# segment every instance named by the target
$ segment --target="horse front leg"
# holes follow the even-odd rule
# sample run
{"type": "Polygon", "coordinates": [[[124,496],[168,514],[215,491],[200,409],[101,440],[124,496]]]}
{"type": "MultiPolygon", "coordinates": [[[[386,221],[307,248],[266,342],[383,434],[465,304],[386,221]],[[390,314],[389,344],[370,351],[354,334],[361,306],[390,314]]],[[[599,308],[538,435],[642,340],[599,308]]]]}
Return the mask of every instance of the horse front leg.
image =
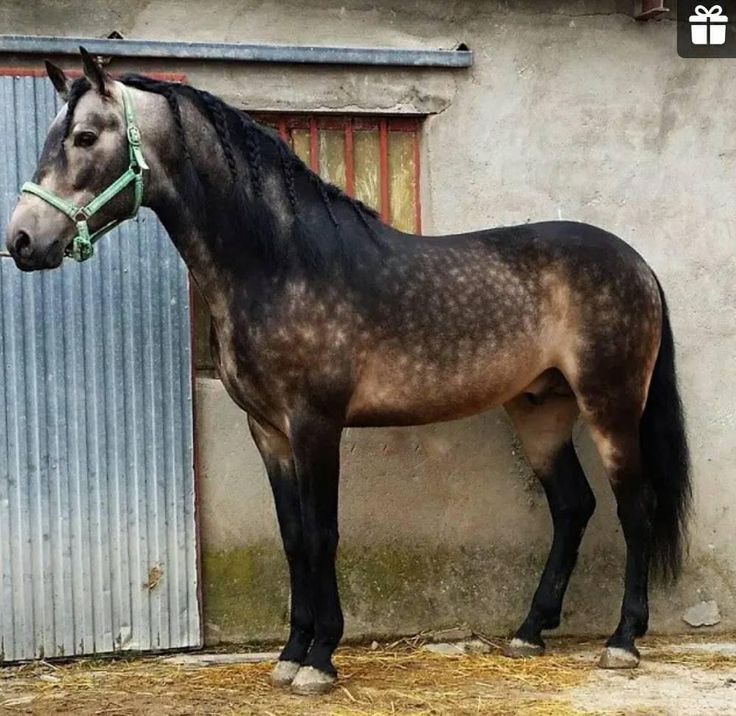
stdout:
{"type": "Polygon", "coordinates": [[[293,421],[291,438],[299,490],[303,532],[308,561],[314,623],[314,640],[305,661],[292,682],[292,691],[302,694],[314,694],[327,692],[336,681],[337,673],[332,661],[332,656],[343,634],[343,619],[338,590],[335,565],[338,540],[338,517],[339,448],[342,426],[321,416],[308,416],[293,421]]]}
{"type": "Polygon", "coordinates": [[[248,416],[250,430],[264,462],[273,493],[276,511],[290,575],[290,634],[271,676],[272,684],[279,686],[289,686],[306,658],[314,636],[314,628],[310,590],[310,579],[306,549],[303,536],[299,493],[293,455],[288,439],[279,431],[248,416]]]}

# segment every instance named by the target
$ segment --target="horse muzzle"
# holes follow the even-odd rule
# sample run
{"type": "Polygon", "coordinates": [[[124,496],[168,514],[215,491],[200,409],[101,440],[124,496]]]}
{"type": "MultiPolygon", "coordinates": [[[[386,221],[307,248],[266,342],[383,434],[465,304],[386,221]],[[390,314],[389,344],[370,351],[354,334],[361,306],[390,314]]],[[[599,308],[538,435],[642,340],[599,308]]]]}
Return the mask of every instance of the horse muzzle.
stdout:
{"type": "Polygon", "coordinates": [[[51,269],[58,267],[62,262],[64,254],[64,246],[61,239],[56,239],[49,242],[41,242],[33,237],[27,229],[22,228],[14,229],[10,228],[7,240],[7,248],[17,267],[24,271],[51,269]]]}

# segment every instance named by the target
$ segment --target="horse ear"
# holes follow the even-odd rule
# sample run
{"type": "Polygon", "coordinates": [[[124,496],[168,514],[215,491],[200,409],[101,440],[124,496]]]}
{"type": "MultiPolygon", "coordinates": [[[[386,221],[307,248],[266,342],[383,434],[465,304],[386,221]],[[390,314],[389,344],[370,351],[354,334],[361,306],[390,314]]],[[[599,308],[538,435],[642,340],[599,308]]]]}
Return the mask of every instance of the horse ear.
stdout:
{"type": "Polygon", "coordinates": [[[102,95],[110,95],[109,88],[110,78],[98,64],[84,47],[79,47],[82,59],[84,74],[87,79],[93,87],[102,95]]]}
{"type": "Polygon", "coordinates": [[[49,61],[45,59],[45,65],[48,76],[56,90],[63,100],[67,102],[70,86],[70,81],[65,74],[63,70],[49,61]]]}

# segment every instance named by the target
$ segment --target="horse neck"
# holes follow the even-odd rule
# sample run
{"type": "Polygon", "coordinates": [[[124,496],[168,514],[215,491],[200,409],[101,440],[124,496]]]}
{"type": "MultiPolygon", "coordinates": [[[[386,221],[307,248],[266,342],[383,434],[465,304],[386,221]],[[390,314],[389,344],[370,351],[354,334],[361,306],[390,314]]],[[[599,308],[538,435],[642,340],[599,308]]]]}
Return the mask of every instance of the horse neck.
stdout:
{"type": "Polygon", "coordinates": [[[292,165],[292,161],[276,141],[259,130],[250,130],[247,139],[259,143],[256,148],[232,136],[233,151],[227,154],[222,148],[215,128],[197,108],[189,107],[182,114],[186,136],[198,138],[196,142],[188,142],[190,159],[183,156],[172,157],[166,180],[161,184],[172,187],[156,210],[214,312],[222,299],[223,287],[229,287],[232,295],[286,286],[291,275],[306,280],[324,279],[324,274],[310,265],[314,253],[324,251],[334,263],[330,266],[329,281],[333,286],[348,273],[338,270],[345,253],[350,253],[351,279],[356,280],[358,272],[372,274],[381,257],[370,237],[371,231],[387,240],[393,232],[377,220],[363,215],[344,198],[327,199],[327,190],[313,175],[292,165]],[[254,150],[260,159],[254,166],[250,160],[254,150]],[[233,162],[237,169],[238,181],[233,183],[233,162]],[[269,281],[275,275],[287,280],[269,281]]]}
{"type": "MultiPolygon", "coordinates": [[[[255,278],[267,274],[263,249],[267,242],[283,241],[290,229],[288,213],[285,208],[287,201],[276,173],[278,169],[273,163],[263,165],[264,192],[262,197],[255,197],[248,164],[239,154],[235,157],[239,173],[239,183],[234,187],[228,162],[215,131],[209,123],[195,128],[185,124],[185,133],[189,136],[200,136],[201,140],[189,146],[188,156],[172,158],[170,166],[164,164],[166,176],[157,184],[161,187],[151,205],[166,229],[213,312],[226,306],[222,299],[228,288],[237,287],[241,294],[255,278]]],[[[203,120],[198,112],[193,118],[187,111],[184,115],[191,122],[203,120]]]]}

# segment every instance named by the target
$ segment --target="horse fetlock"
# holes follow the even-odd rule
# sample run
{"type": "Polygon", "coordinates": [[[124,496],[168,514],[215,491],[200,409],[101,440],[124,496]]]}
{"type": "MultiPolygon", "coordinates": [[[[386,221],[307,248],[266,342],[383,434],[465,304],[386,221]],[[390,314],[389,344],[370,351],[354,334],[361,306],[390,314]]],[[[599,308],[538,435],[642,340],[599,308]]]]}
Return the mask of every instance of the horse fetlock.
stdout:
{"type": "Polygon", "coordinates": [[[543,618],[542,625],[542,629],[548,630],[555,629],[559,627],[561,622],[561,616],[558,610],[557,612],[548,615],[543,618]]]}
{"type": "Polygon", "coordinates": [[[629,642],[633,643],[634,639],[645,635],[648,630],[649,615],[648,606],[642,605],[634,608],[630,607],[625,611],[624,616],[616,632],[609,641],[609,645],[619,645],[618,642],[622,640],[625,646],[628,646],[629,642]]]}
{"type": "Polygon", "coordinates": [[[637,666],[640,659],[640,655],[635,643],[635,636],[636,632],[630,623],[622,623],[616,631],[608,640],[604,651],[599,661],[600,668],[633,668],[637,666]]]}
{"type": "Polygon", "coordinates": [[[533,602],[531,610],[525,621],[519,628],[514,635],[514,639],[519,641],[538,646],[544,649],[544,642],[541,635],[544,629],[551,629],[559,625],[560,617],[559,609],[554,606],[546,609],[539,607],[539,604],[533,602]]]}
{"type": "Polygon", "coordinates": [[[279,658],[283,661],[290,661],[299,663],[303,663],[308,653],[313,640],[313,632],[299,629],[293,629],[279,658]]]}
{"type": "Polygon", "coordinates": [[[541,643],[541,630],[554,629],[560,626],[561,618],[561,602],[551,594],[544,594],[535,596],[530,614],[523,626],[517,632],[516,636],[535,643],[537,642],[541,643]]]}
{"type": "Polygon", "coordinates": [[[638,614],[632,617],[630,621],[631,625],[630,629],[627,629],[636,637],[640,637],[645,635],[648,630],[648,612],[644,612],[643,614],[638,614]]]}
{"type": "Polygon", "coordinates": [[[325,673],[336,675],[336,670],[332,662],[332,655],[336,648],[336,644],[329,644],[316,642],[309,651],[307,656],[303,662],[303,666],[311,666],[325,673]]]}

